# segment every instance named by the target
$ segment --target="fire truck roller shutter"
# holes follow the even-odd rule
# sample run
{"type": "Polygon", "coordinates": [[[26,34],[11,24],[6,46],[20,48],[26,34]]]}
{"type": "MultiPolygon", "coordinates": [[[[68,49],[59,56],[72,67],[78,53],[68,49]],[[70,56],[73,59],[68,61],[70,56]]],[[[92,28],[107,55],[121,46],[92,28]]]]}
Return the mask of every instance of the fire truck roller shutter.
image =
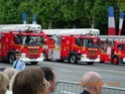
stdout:
{"type": "Polygon", "coordinates": [[[73,64],[77,64],[78,62],[78,54],[75,52],[71,52],[68,57],[68,62],[72,63],[73,64]]]}
{"type": "Polygon", "coordinates": [[[118,55],[113,55],[111,59],[111,63],[117,65],[120,63],[121,63],[120,58],[118,55]]]}

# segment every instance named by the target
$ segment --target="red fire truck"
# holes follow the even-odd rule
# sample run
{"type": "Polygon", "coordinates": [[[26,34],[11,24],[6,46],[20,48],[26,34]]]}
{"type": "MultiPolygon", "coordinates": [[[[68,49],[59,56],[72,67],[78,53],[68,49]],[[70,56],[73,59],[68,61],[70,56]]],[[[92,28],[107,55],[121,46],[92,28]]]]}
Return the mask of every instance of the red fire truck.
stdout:
{"type": "MultiPolygon", "coordinates": [[[[50,60],[60,60],[60,61],[66,60],[67,58],[68,62],[70,62],[70,63],[78,63],[79,60],[80,62],[87,62],[87,64],[91,65],[94,64],[94,62],[100,62],[100,48],[99,48],[98,43],[99,43],[99,37],[98,36],[91,36],[91,35],[77,35],[75,34],[75,35],[74,34],[72,35],[71,32],[67,32],[67,34],[64,34],[64,33],[60,35],[55,35],[55,36],[53,36],[53,38],[55,42],[54,42],[54,44],[48,45],[45,47],[45,51],[44,54],[45,54],[45,58],[50,60]],[[69,35],[67,35],[69,33],[69,35]]],[[[73,32],[72,32],[73,33],[73,32]]]]}
{"type": "Polygon", "coordinates": [[[8,63],[13,63],[13,62],[15,59],[15,53],[17,50],[22,52],[21,55],[21,60],[24,62],[30,62],[32,64],[37,64],[38,62],[42,62],[44,59],[43,50],[42,46],[44,42],[44,38],[43,38],[41,33],[38,33],[39,30],[41,30],[41,26],[37,24],[17,24],[13,25],[0,25],[0,59],[6,61],[10,62],[8,63]]]}
{"type": "Polygon", "coordinates": [[[125,36],[102,36],[104,35],[100,36],[100,40],[101,44],[100,43],[101,49],[101,54],[100,58],[101,56],[100,61],[102,63],[106,62],[110,63],[111,62],[113,64],[117,65],[121,63],[125,63],[125,36]]]}

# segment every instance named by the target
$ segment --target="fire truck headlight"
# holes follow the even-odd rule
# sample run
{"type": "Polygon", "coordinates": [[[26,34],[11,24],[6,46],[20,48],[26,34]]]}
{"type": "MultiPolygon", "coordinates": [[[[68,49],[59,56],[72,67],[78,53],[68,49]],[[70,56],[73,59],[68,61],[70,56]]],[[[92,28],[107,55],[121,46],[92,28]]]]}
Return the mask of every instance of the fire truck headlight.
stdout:
{"type": "Polygon", "coordinates": [[[85,58],[86,58],[86,54],[83,54],[82,57],[85,58]]]}
{"type": "Polygon", "coordinates": [[[80,49],[78,52],[79,53],[81,53],[80,49]]]}
{"type": "Polygon", "coordinates": [[[40,57],[43,58],[45,56],[42,54],[40,54],[40,57]]]}
{"type": "Polygon", "coordinates": [[[98,58],[100,58],[100,55],[98,55],[98,58]]]}

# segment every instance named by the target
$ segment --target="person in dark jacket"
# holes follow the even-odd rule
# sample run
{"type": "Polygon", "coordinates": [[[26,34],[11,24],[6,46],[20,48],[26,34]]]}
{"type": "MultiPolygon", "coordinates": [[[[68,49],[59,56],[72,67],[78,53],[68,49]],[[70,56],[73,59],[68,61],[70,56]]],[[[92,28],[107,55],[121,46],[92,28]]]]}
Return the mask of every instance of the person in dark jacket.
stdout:
{"type": "Polygon", "coordinates": [[[50,84],[49,91],[51,93],[55,91],[56,83],[56,74],[54,69],[50,67],[41,67],[41,68],[43,71],[45,75],[45,78],[49,83],[50,84]]]}
{"type": "Polygon", "coordinates": [[[83,88],[83,92],[79,94],[102,94],[102,91],[103,81],[102,77],[99,73],[91,71],[89,72],[88,72],[83,75],[81,84],[83,88]]]}

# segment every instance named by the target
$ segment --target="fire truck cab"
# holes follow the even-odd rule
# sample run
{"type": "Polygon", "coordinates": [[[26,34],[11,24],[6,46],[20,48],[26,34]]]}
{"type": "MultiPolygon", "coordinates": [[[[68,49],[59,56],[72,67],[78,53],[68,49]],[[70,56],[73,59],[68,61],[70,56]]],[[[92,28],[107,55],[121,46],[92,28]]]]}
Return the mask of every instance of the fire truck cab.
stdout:
{"type": "MultiPolygon", "coordinates": [[[[87,64],[92,65],[95,63],[93,62],[100,62],[100,49],[98,43],[99,45],[99,38],[98,36],[84,35],[78,35],[74,34],[76,35],[68,34],[70,35],[60,34],[62,35],[57,35],[53,37],[53,38],[55,42],[54,44],[50,46],[50,44],[45,50],[46,54],[45,58],[51,60],[58,60],[62,61],[64,60],[68,60],[68,62],[73,63],[78,63],[79,61],[82,62],[87,62],[87,64]]],[[[69,33],[71,33],[70,31],[69,33]]]]}
{"type": "Polygon", "coordinates": [[[44,42],[44,38],[43,38],[41,33],[38,33],[38,30],[42,30],[41,29],[40,25],[24,24],[22,25],[0,25],[0,59],[6,61],[10,62],[8,63],[14,63],[12,62],[16,59],[15,54],[16,51],[20,51],[21,53],[21,60],[24,62],[30,62],[32,64],[37,64],[38,62],[42,62],[44,59],[43,53],[43,49],[42,46],[44,42]]]}
{"type": "Polygon", "coordinates": [[[103,50],[101,50],[101,56],[100,60],[102,60],[100,62],[102,63],[107,62],[111,62],[113,64],[117,65],[121,63],[125,63],[125,40],[124,42],[125,37],[123,36],[105,36],[100,36],[101,41],[104,41],[102,42],[104,43],[99,45],[101,46],[103,50]],[[105,38],[104,37],[107,39],[105,40],[101,40],[105,38]]]}

